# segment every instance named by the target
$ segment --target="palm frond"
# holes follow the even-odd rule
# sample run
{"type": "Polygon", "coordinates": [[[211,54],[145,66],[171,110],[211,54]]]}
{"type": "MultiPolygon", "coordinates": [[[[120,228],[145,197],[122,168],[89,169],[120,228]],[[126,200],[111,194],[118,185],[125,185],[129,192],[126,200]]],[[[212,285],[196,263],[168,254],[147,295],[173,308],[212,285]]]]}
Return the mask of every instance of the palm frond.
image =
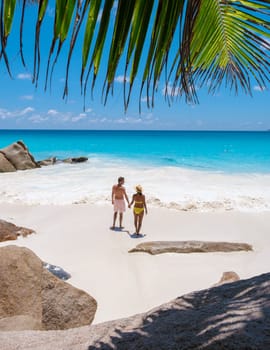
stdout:
{"type": "Polygon", "coordinates": [[[263,1],[222,1],[214,0],[207,2],[203,2],[194,27],[194,31],[191,46],[190,57],[194,78],[199,84],[208,86],[210,92],[215,92],[224,82],[237,92],[240,86],[247,93],[251,93],[251,78],[255,79],[262,88],[266,86],[266,81],[269,81],[269,68],[270,66],[269,55],[270,44],[265,39],[270,37],[270,29],[269,25],[270,13],[270,6],[269,2],[263,1]]]}
{"type": "MultiPolygon", "coordinates": [[[[251,94],[254,79],[263,90],[270,80],[269,60],[270,44],[270,4],[269,0],[140,0],[66,0],[56,0],[54,7],[54,28],[47,63],[45,89],[51,79],[64,43],[67,41],[69,49],[66,54],[66,81],[63,96],[68,96],[68,85],[69,71],[75,46],[82,41],[82,47],[77,47],[76,51],[81,53],[82,66],[78,76],[81,82],[81,88],[85,98],[90,77],[93,90],[97,76],[104,74],[104,102],[106,102],[109,92],[113,92],[114,80],[119,68],[123,66],[124,80],[124,108],[128,107],[135,80],[138,79],[141,83],[140,100],[142,93],[146,90],[148,106],[153,107],[155,94],[158,89],[161,78],[165,80],[166,87],[172,86],[172,93],[164,95],[170,103],[176,97],[184,95],[187,102],[198,102],[195,86],[207,86],[211,94],[217,91],[223,84],[236,92],[241,88],[246,93],[251,94]],[[100,68],[105,59],[107,68],[104,73],[100,68]]],[[[2,0],[0,11],[0,30],[1,48],[0,59],[3,59],[9,72],[9,57],[6,51],[18,0],[2,0]]],[[[37,18],[34,32],[35,36],[33,81],[36,85],[39,81],[41,32],[48,7],[48,0],[39,0],[38,5],[37,18]]],[[[23,0],[19,40],[22,61],[24,65],[23,46],[23,27],[27,25],[27,3],[36,1],[23,0]]]]}
{"type": "MultiPolygon", "coordinates": [[[[36,24],[35,33],[35,37],[34,58],[34,64],[33,77],[32,82],[37,84],[39,76],[40,62],[40,33],[41,25],[45,15],[48,4],[48,0],[40,0],[39,5],[38,14],[36,24]]],[[[21,31],[22,33],[22,28],[21,31]]]]}

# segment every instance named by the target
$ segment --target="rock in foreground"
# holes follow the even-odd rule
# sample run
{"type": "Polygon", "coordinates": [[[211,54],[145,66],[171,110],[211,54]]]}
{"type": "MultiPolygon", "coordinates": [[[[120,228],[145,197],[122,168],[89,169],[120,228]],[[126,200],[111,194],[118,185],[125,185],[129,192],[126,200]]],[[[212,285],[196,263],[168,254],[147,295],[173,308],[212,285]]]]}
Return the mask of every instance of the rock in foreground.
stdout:
{"type": "Polygon", "coordinates": [[[5,332],[0,333],[0,348],[11,350],[64,350],[68,349],[77,350],[157,350],[217,350],[221,349],[232,350],[270,350],[270,273],[260,276],[185,295],[154,309],[149,312],[123,319],[80,328],[55,332],[27,331],[9,333],[5,332]]]}
{"type": "Polygon", "coordinates": [[[22,320],[26,318],[29,329],[57,330],[88,325],[92,323],[97,307],[97,303],[91,296],[84,292],[59,279],[45,269],[41,260],[29,249],[15,246],[8,246],[0,248],[0,330],[13,330],[22,329],[22,320]]]}
{"type": "Polygon", "coordinates": [[[165,253],[196,253],[219,252],[224,252],[247,251],[252,251],[252,246],[248,244],[244,243],[218,242],[198,241],[152,241],[139,244],[134,248],[128,251],[131,253],[134,252],[145,252],[153,255],[165,253]]]}
{"type": "Polygon", "coordinates": [[[27,228],[17,226],[9,222],[2,220],[0,220],[0,242],[11,240],[16,240],[18,236],[22,236],[25,237],[30,234],[34,233],[36,232],[32,230],[27,228]]]}
{"type": "Polygon", "coordinates": [[[232,271],[228,271],[223,273],[221,278],[217,283],[212,286],[219,286],[227,283],[231,283],[240,280],[240,278],[238,274],[236,272],[232,271]]]}

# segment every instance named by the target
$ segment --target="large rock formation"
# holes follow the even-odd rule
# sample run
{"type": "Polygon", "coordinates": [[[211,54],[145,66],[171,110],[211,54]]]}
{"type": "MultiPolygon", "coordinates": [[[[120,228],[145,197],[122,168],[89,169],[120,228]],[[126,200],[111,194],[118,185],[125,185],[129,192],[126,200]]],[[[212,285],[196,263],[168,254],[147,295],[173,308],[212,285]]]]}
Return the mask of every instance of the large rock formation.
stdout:
{"type": "Polygon", "coordinates": [[[18,170],[22,170],[31,169],[39,167],[34,158],[30,153],[25,145],[22,141],[18,141],[10,145],[5,148],[0,149],[1,156],[0,161],[0,172],[4,172],[18,170]]]}
{"type": "Polygon", "coordinates": [[[17,170],[24,170],[36,168],[43,166],[53,165],[54,164],[63,162],[73,164],[85,162],[89,159],[86,157],[82,157],[68,158],[63,160],[59,160],[55,157],[50,158],[38,161],[35,160],[28,150],[25,144],[21,141],[18,141],[4,148],[0,149],[0,172],[13,172],[17,170]]]}
{"type": "Polygon", "coordinates": [[[2,330],[3,331],[7,331],[14,330],[18,331],[23,330],[30,330],[28,329],[35,330],[40,330],[42,327],[40,320],[28,315],[20,315],[18,316],[13,316],[0,319],[0,334],[2,330]]]}
{"type": "Polygon", "coordinates": [[[8,331],[0,333],[0,348],[8,350],[64,350],[68,349],[77,350],[158,350],[214,350],[218,349],[235,350],[270,350],[270,272],[247,280],[239,281],[185,295],[145,313],[127,318],[95,325],[62,331],[52,331],[48,332],[34,331],[12,332],[12,337],[8,331]]]}
{"type": "Polygon", "coordinates": [[[95,300],[86,293],[72,286],[56,277],[45,269],[41,260],[32,252],[28,249],[14,246],[7,246],[0,248],[0,328],[12,330],[21,329],[22,319],[26,319],[30,329],[43,329],[47,330],[54,329],[66,329],[91,324],[95,315],[97,304],[95,300]]]}
{"type": "Polygon", "coordinates": [[[19,227],[9,222],[2,220],[0,220],[0,242],[11,240],[16,240],[18,236],[22,236],[24,237],[30,234],[34,233],[36,232],[32,230],[27,228],[21,227],[19,227]]]}
{"type": "Polygon", "coordinates": [[[16,170],[16,169],[8,159],[7,159],[3,153],[2,154],[0,149],[0,172],[15,172],[16,170]]]}
{"type": "Polygon", "coordinates": [[[248,244],[244,243],[219,242],[197,241],[151,241],[139,244],[128,252],[145,252],[153,255],[165,253],[194,253],[219,252],[224,252],[247,251],[252,251],[252,246],[248,244]]]}

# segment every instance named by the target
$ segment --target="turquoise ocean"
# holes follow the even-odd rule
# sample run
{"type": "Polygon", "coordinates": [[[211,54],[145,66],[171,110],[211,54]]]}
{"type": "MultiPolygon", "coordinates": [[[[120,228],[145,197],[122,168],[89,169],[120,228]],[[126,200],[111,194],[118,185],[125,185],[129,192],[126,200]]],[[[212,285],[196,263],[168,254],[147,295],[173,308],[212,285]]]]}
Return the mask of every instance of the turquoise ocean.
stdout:
{"type": "Polygon", "coordinates": [[[88,156],[88,162],[80,164],[60,164],[33,170],[0,175],[0,201],[4,202],[36,204],[109,203],[111,187],[119,175],[126,177],[126,189],[131,194],[135,185],[139,183],[143,186],[150,205],[163,206],[180,210],[210,211],[215,210],[270,210],[270,132],[180,131],[86,131],[64,130],[0,130],[0,149],[18,140],[23,140],[37,161],[55,156],[59,159],[82,156],[88,156]]]}

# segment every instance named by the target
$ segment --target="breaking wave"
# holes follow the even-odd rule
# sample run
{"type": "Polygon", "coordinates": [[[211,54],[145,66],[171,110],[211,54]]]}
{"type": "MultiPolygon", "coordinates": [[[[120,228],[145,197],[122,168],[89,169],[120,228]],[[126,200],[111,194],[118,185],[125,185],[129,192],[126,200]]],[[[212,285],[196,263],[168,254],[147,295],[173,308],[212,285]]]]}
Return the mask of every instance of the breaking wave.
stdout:
{"type": "Polygon", "coordinates": [[[161,207],[184,211],[226,211],[230,210],[249,211],[261,211],[270,210],[270,174],[227,174],[215,172],[209,172],[176,167],[149,167],[127,164],[123,162],[116,163],[97,158],[93,158],[86,163],[76,164],[62,164],[26,171],[19,171],[15,173],[8,173],[0,174],[0,203],[19,203],[36,205],[41,204],[64,204],[110,203],[112,186],[117,180],[118,176],[124,176],[126,180],[126,188],[130,197],[136,184],[142,184],[149,206],[161,207]]]}

